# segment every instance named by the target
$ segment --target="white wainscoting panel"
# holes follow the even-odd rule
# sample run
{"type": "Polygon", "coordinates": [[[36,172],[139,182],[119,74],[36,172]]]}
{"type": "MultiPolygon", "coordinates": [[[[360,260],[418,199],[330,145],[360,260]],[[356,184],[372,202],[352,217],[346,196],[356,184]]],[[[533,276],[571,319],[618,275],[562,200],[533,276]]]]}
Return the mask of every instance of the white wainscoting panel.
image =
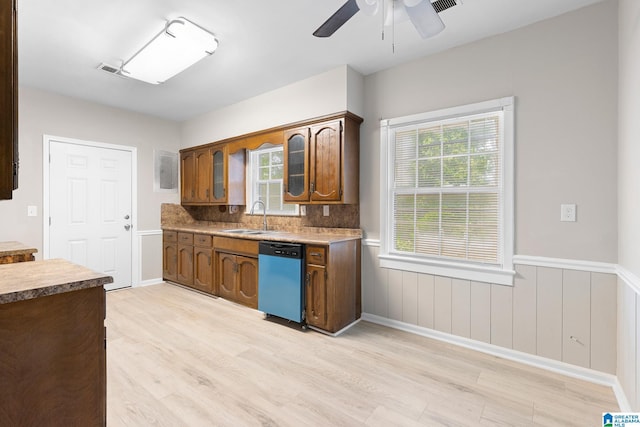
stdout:
{"type": "Polygon", "coordinates": [[[141,230],[137,232],[139,260],[138,273],[139,274],[137,286],[143,286],[155,284],[162,282],[162,230],[141,230]]]}
{"type": "Polygon", "coordinates": [[[621,386],[615,392],[629,395],[629,400],[634,405],[638,398],[637,364],[640,354],[637,350],[640,340],[636,338],[637,305],[635,292],[627,285],[629,296],[624,296],[625,307],[617,311],[622,302],[617,290],[617,266],[611,264],[537,257],[517,256],[515,286],[508,286],[454,279],[447,277],[380,268],[377,260],[379,245],[376,241],[366,240],[363,244],[363,313],[376,319],[389,319],[392,325],[396,322],[449,335],[495,346],[609,374],[616,375],[616,366],[624,365],[625,371],[617,373],[621,386]],[[627,344],[616,344],[616,311],[623,318],[633,318],[633,322],[625,321],[625,325],[633,325],[633,331],[622,330],[622,335],[627,344]],[[616,360],[620,350],[627,354],[621,360],[616,360]]]}

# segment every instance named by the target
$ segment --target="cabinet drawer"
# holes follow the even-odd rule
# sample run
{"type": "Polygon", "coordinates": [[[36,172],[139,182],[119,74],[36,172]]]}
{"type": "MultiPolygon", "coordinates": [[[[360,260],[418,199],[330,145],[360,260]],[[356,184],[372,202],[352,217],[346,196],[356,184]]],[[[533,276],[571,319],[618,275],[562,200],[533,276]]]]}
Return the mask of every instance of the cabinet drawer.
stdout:
{"type": "Polygon", "coordinates": [[[177,242],[178,238],[178,233],[175,231],[163,231],[163,241],[166,242],[177,242]]]}
{"type": "Polygon", "coordinates": [[[212,237],[211,235],[199,234],[195,234],[194,237],[194,246],[205,247],[210,248],[212,245],[212,237]]]}
{"type": "Polygon", "coordinates": [[[179,233],[178,234],[178,242],[183,245],[193,245],[193,237],[194,237],[192,233],[185,233],[181,232],[179,233]]]}
{"type": "Polygon", "coordinates": [[[221,237],[216,236],[214,240],[214,246],[216,251],[227,251],[231,253],[244,254],[258,256],[258,249],[259,241],[246,239],[221,237]]]}
{"type": "Polygon", "coordinates": [[[309,244],[306,248],[306,262],[310,264],[322,265],[326,265],[326,247],[316,246],[309,246],[309,244]]]}

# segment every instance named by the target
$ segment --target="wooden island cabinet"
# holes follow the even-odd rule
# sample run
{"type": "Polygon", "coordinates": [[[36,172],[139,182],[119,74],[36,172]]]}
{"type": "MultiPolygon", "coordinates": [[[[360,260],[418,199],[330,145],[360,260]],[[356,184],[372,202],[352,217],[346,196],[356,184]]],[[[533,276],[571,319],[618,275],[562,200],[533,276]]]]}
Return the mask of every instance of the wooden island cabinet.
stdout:
{"type": "Polygon", "coordinates": [[[4,426],[40,426],[49,425],[93,427],[106,425],[106,364],[105,295],[103,284],[112,283],[112,278],[60,259],[0,265],[0,358],[0,424],[4,426]]]}

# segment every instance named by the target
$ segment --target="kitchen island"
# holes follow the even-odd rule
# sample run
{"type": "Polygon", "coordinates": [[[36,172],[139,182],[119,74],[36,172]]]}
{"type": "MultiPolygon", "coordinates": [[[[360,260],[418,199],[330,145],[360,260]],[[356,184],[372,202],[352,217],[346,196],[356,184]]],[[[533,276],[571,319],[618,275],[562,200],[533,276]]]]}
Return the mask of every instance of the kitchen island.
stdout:
{"type": "Polygon", "coordinates": [[[113,278],[63,260],[57,259],[0,265],[0,419],[3,425],[67,425],[106,426],[106,395],[105,292],[102,285],[113,282],[113,278]]]}

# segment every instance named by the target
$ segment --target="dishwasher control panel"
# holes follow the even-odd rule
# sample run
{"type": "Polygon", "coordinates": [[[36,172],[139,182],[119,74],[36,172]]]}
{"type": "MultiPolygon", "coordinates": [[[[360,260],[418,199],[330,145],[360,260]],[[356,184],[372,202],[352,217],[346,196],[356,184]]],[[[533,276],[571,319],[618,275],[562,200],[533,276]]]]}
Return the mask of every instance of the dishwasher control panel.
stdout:
{"type": "Polygon", "coordinates": [[[304,249],[302,244],[289,243],[277,242],[265,241],[259,242],[259,254],[290,258],[301,259],[303,258],[304,249]]]}

